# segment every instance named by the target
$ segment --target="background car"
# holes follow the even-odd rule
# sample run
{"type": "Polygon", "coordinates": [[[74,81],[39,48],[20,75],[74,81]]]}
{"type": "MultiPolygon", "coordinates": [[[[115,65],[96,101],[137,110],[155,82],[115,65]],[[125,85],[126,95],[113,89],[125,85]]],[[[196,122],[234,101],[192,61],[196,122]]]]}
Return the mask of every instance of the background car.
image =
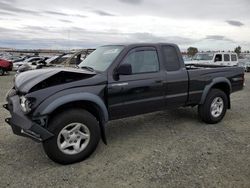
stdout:
{"type": "Polygon", "coordinates": [[[239,59],[239,67],[243,67],[245,71],[246,72],[250,72],[250,57],[247,57],[243,59],[239,59]]]}
{"type": "Polygon", "coordinates": [[[0,75],[4,75],[5,72],[11,71],[13,67],[13,63],[11,61],[3,60],[5,59],[0,59],[0,75]]]}
{"type": "Polygon", "coordinates": [[[50,57],[51,58],[46,57],[38,61],[37,61],[30,63],[25,63],[17,68],[17,73],[25,72],[26,71],[31,70],[44,68],[49,67],[62,67],[64,66],[60,64],[68,58],[70,58],[67,55],[63,54],[59,55],[58,55],[50,57]]]}
{"type": "Polygon", "coordinates": [[[16,70],[17,71],[19,67],[25,64],[29,64],[30,66],[34,65],[33,66],[37,64],[35,63],[41,60],[44,60],[44,57],[41,57],[37,56],[35,57],[31,57],[27,59],[23,60],[25,61],[18,62],[14,62],[13,66],[13,70],[16,70]]]}
{"type": "Polygon", "coordinates": [[[74,52],[76,53],[61,53],[63,54],[53,56],[49,58],[48,57],[44,57],[38,61],[31,58],[24,61],[32,61],[30,62],[25,62],[27,63],[19,62],[15,63],[15,70],[17,70],[17,73],[25,72],[26,71],[31,70],[44,68],[49,67],[73,67],[77,67],[77,65],[85,59],[88,55],[92,53],[95,49],[83,49],[85,50],[81,50],[74,52]]]}
{"type": "Polygon", "coordinates": [[[192,61],[189,61],[185,64],[194,64],[207,65],[224,66],[238,66],[239,61],[238,60],[238,56],[236,53],[228,52],[204,52],[202,53],[198,53],[193,57],[192,61]]]}
{"type": "Polygon", "coordinates": [[[182,58],[183,56],[184,63],[187,63],[193,60],[192,59],[191,57],[187,55],[183,55],[182,58]]]}

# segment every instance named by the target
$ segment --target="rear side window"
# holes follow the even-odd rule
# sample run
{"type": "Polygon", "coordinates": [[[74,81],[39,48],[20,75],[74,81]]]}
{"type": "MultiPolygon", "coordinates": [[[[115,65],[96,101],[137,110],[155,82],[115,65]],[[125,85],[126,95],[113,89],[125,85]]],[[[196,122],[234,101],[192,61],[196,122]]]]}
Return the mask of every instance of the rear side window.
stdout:
{"type": "Polygon", "coordinates": [[[133,74],[144,73],[155,72],[159,71],[159,63],[157,53],[155,50],[132,50],[122,63],[131,64],[132,68],[132,72],[133,74]]]}
{"type": "Polygon", "coordinates": [[[230,55],[228,54],[224,54],[224,61],[230,61],[230,55]]]}
{"type": "Polygon", "coordinates": [[[231,55],[231,60],[233,61],[237,61],[237,56],[234,54],[231,55]]]}
{"type": "Polygon", "coordinates": [[[175,48],[172,46],[163,46],[163,50],[165,62],[165,64],[167,71],[176,71],[180,69],[180,66],[179,57],[177,53],[175,48]]]}

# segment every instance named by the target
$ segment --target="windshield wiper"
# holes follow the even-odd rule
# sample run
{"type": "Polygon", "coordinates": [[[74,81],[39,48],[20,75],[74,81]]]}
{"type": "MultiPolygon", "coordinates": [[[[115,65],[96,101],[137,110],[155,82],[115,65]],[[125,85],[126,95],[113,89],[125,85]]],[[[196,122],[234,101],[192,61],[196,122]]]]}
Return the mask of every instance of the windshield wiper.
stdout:
{"type": "Polygon", "coordinates": [[[92,72],[96,71],[94,69],[94,68],[87,66],[83,66],[79,67],[82,69],[86,69],[92,72]]]}

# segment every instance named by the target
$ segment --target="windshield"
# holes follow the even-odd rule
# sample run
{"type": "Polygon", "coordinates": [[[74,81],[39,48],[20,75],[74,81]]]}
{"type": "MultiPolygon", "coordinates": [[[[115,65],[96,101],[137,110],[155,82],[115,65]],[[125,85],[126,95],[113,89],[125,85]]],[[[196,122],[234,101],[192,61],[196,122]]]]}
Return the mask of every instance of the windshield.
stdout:
{"type": "Polygon", "coordinates": [[[199,54],[200,53],[196,54],[193,58],[193,60],[212,60],[214,55],[213,53],[201,53],[199,54]]]}
{"type": "Polygon", "coordinates": [[[88,56],[87,57],[86,59],[82,61],[79,65],[80,69],[82,67],[90,67],[98,71],[105,71],[111,64],[118,55],[123,50],[124,46],[104,46],[98,48],[88,56]]]}

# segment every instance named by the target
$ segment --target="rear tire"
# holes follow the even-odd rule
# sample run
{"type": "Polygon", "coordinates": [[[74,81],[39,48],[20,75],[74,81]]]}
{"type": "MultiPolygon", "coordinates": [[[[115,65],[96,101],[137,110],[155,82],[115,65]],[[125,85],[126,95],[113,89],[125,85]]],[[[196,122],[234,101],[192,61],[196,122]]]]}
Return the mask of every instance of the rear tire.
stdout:
{"type": "Polygon", "coordinates": [[[4,75],[4,71],[1,67],[0,69],[0,75],[3,76],[4,75]]]}
{"type": "Polygon", "coordinates": [[[45,141],[43,143],[44,150],[48,157],[55,162],[62,164],[70,164],[81,161],[85,159],[91,155],[95,150],[99,142],[100,138],[100,128],[98,122],[94,116],[87,111],[82,109],[71,109],[73,110],[68,110],[61,113],[55,116],[50,122],[48,128],[55,136],[50,139],[45,141]]]}
{"type": "Polygon", "coordinates": [[[224,92],[218,89],[212,89],[208,94],[205,100],[204,104],[199,105],[198,108],[198,114],[202,121],[209,124],[214,124],[220,122],[223,118],[224,117],[228,107],[228,98],[224,92]]]}

